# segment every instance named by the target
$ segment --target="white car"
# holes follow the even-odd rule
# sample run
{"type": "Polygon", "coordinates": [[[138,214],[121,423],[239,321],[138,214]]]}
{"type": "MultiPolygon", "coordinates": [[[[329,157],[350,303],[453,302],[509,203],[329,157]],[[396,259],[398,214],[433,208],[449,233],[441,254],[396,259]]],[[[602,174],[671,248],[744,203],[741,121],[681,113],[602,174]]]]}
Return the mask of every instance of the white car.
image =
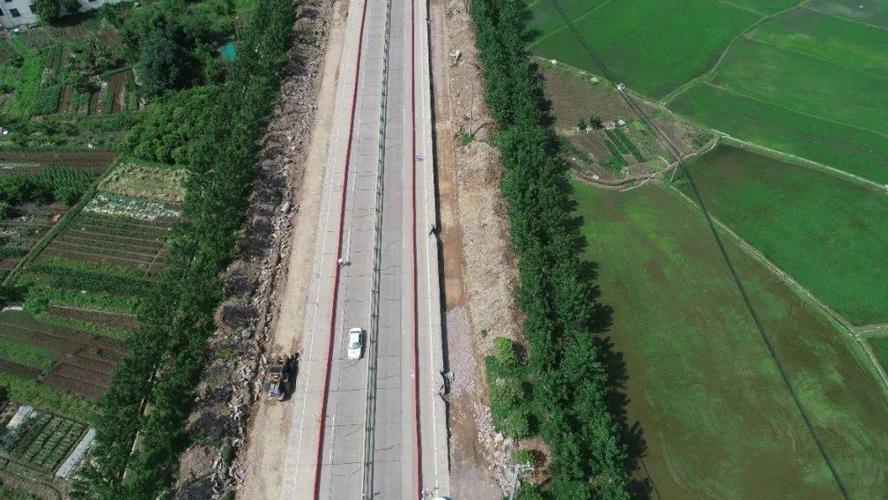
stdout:
{"type": "Polygon", "coordinates": [[[352,328],[349,332],[347,355],[348,359],[353,360],[361,359],[363,352],[363,330],[360,328],[352,328]]]}

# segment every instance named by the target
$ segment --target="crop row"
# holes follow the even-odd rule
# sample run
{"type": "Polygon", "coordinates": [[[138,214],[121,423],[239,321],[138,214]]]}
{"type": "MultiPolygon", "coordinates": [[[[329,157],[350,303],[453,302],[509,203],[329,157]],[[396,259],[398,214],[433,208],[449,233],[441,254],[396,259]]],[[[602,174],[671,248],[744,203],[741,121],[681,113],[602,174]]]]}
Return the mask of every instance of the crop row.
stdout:
{"type": "Polygon", "coordinates": [[[23,460],[31,465],[50,471],[56,467],[75,444],[84,431],[84,425],[72,420],[47,413],[40,413],[22,423],[20,427],[7,437],[4,447],[8,454],[17,459],[23,460]]]}

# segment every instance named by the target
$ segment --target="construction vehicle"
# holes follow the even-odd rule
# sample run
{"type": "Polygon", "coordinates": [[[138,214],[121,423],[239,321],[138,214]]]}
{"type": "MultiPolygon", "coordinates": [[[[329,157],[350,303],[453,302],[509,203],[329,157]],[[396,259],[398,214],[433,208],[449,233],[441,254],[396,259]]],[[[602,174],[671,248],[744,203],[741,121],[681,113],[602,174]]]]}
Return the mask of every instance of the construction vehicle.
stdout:
{"type": "Polygon", "coordinates": [[[265,391],[269,399],[280,401],[284,400],[289,393],[291,386],[291,382],[294,375],[296,359],[295,355],[292,356],[280,355],[274,363],[270,363],[267,368],[265,387],[265,391]]]}

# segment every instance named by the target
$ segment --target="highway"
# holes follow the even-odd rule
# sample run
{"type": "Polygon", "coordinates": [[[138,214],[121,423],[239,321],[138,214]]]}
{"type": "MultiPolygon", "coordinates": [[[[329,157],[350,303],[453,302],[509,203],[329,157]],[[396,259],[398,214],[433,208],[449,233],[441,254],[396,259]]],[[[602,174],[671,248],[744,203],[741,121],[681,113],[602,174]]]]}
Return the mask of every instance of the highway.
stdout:
{"type": "Polygon", "coordinates": [[[328,152],[318,234],[297,382],[289,404],[291,409],[280,497],[334,499],[447,497],[449,489],[446,412],[440,395],[443,367],[437,245],[434,227],[436,220],[426,4],[407,0],[351,0],[337,83],[337,95],[328,152]],[[347,359],[347,331],[354,326],[365,330],[365,349],[360,360],[347,359]]]}

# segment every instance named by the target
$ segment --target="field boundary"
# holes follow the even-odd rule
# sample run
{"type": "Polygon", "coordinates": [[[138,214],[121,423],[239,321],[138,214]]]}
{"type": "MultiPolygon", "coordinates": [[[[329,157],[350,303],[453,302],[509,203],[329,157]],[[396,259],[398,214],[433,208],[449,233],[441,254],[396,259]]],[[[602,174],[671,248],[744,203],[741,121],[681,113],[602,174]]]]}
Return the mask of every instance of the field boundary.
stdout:
{"type": "Polygon", "coordinates": [[[727,45],[713,65],[707,71],[700,75],[689,80],[664,96],[662,97],[663,102],[668,102],[689,88],[694,84],[712,77],[726,57],[728,53],[738,42],[741,38],[746,38],[748,34],[764,23],[777,17],[802,7],[805,2],[803,1],[793,6],[770,15],[766,15],[758,20],[736,35],[727,45]]]}
{"type": "Polygon", "coordinates": [[[722,138],[725,144],[748,150],[757,154],[775,159],[794,165],[828,174],[845,181],[854,183],[876,191],[888,195],[888,184],[883,185],[879,183],[831,166],[764,146],[760,144],[739,139],[725,132],[715,129],[710,129],[722,138]]]}
{"type": "MultiPolygon", "coordinates": [[[[565,23],[561,26],[551,31],[540,36],[531,43],[527,45],[527,49],[530,49],[546,39],[566,29],[570,29],[570,23],[581,20],[596,11],[611,3],[611,0],[606,0],[600,4],[572,19],[569,24],[566,18],[567,17],[563,15],[565,23]]],[[[539,0],[532,5],[534,5],[548,1],[555,3],[550,0],[539,0]]],[[[530,9],[530,5],[525,8],[530,9]]],[[[558,9],[561,13],[560,5],[558,9]]]]}
{"type": "Polygon", "coordinates": [[[794,291],[799,296],[817,307],[828,319],[861,347],[867,355],[875,369],[876,374],[880,380],[883,389],[888,395],[888,375],[882,367],[878,359],[866,343],[861,335],[861,328],[867,328],[871,326],[856,327],[830,307],[773,262],[757,249],[746,241],[724,223],[711,214],[703,212],[699,206],[689,197],[678,189],[670,188],[683,202],[691,207],[694,211],[703,215],[712,222],[717,229],[728,236],[737,244],[740,249],[764,266],[794,291]]]}
{"type": "Polygon", "coordinates": [[[95,179],[90,187],[82,196],[78,203],[68,209],[60,220],[48,230],[44,236],[34,244],[26,255],[20,259],[7,275],[0,283],[0,286],[7,286],[16,277],[23,267],[31,262],[42,253],[59,234],[72,223],[74,219],[83,209],[86,205],[95,195],[98,191],[98,187],[103,180],[119,165],[116,159],[102,174],[95,179]]]}

